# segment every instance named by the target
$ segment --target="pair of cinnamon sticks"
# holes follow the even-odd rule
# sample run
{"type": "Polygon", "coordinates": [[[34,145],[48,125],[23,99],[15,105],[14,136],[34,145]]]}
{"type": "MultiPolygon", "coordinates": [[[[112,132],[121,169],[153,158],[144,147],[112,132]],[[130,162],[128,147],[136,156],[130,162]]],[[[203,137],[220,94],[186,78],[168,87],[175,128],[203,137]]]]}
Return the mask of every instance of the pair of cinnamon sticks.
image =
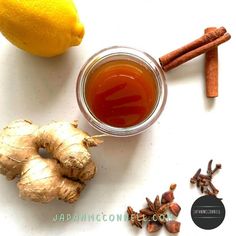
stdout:
{"type": "Polygon", "coordinates": [[[229,40],[231,37],[230,35],[224,27],[217,28],[215,27],[210,27],[205,29],[204,35],[190,43],[161,57],[159,59],[161,65],[164,71],[168,71],[204,53],[205,53],[205,70],[206,90],[206,94],[208,98],[213,98],[218,96],[218,51],[217,47],[221,44],[229,40]]]}

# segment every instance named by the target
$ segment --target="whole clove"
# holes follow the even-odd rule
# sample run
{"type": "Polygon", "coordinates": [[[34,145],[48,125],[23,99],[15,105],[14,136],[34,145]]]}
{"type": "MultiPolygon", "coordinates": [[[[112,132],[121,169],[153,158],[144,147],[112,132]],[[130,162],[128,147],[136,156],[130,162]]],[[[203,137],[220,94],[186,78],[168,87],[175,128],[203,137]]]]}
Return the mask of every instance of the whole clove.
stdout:
{"type": "Polygon", "coordinates": [[[190,179],[190,182],[193,184],[197,183],[198,178],[201,172],[201,169],[198,169],[194,176],[190,179]]]}
{"type": "Polygon", "coordinates": [[[194,175],[190,180],[191,185],[192,184],[196,184],[197,187],[200,188],[201,193],[208,195],[212,195],[216,196],[219,192],[219,190],[213,185],[212,180],[213,176],[218,170],[222,168],[222,165],[220,164],[216,164],[215,168],[213,170],[212,167],[213,160],[211,160],[208,162],[207,169],[207,175],[201,174],[201,169],[198,169],[196,173],[194,175]]]}

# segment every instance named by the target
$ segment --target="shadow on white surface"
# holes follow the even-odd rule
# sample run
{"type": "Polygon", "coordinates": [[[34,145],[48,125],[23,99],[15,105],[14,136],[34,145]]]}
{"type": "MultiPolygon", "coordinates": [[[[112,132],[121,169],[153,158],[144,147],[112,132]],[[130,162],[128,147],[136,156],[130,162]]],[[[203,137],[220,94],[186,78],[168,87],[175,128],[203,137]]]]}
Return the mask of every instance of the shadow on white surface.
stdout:
{"type": "MultiPolygon", "coordinates": [[[[204,56],[200,56],[196,58],[187,62],[172,70],[166,73],[167,83],[172,86],[175,85],[185,84],[191,83],[196,80],[201,80],[201,86],[199,86],[199,90],[203,91],[202,92],[202,96],[204,108],[207,112],[213,109],[215,105],[215,99],[210,99],[206,97],[205,86],[204,62],[204,56]]],[[[174,89],[178,89],[177,87],[174,89]]]]}
{"type": "Polygon", "coordinates": [[[212,110],[215,106],[216,104],[216,99],[218,98],[207,98],[204,92],[205,99],[204,100],[205,109],[208,111],[212,110]]]}
{"type": "MultiPolygon", "coordinates": [[[[180,84],[188,82],[188,80],[199,79],[199,77],[204,75],[203,72],[203,64],[204,60],[203,60],[202,56],[200,56],[183,64],[177,67],[172,70],[168,71],[166,74],[167,83],[170,84],[180,84]]],[[[205,77],[201,78],[204,79],[204,78],[205,77]]]]}

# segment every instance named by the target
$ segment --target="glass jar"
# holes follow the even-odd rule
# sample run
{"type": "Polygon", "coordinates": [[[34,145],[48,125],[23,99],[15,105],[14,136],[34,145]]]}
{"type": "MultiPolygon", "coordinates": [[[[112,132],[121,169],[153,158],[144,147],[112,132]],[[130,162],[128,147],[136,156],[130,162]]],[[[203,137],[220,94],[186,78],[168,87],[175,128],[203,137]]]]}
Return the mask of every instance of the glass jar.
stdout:
{"type": "Polygon", "coordinates": [[[80,109],[85,117],[92,126],[103,133],[119,137],[125,137],[135,135],[142,132],[151,126],[158,118],[161,114],[164,108],[166,102],[167,96],[167,88],[165,76],[163,71],[155,59],[146,53],[129,47],[123,47],[115,46],[113,47],[107,48],[100,51],[91,57],[85,64],[82,68],[79,74],[76,87],[76,91],[77,99],[80,109]],[[88,80],[90,73],[103,64],[111,61],[115,61],[118,60],[126,60],[131,61],[142,64],[152,72],[154,76],[156,86],[158,91],[155,104],[151,113],[146,119],[139,123],[135,125],[127,127],[115,127],[105,123],[97,118],[95,114],[91,110],[86,100],[85,91],[86,83],[88,80]]]}

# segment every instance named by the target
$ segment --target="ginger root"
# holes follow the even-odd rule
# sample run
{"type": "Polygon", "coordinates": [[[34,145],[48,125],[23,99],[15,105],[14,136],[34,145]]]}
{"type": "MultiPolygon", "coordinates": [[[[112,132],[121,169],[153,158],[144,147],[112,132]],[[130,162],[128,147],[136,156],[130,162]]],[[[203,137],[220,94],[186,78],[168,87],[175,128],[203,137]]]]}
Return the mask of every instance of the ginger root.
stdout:
{"type": "Polygon", "coordinates": [[[91,160],[91,156],[88,151],[88,147],[96,146],[102,142],[95,136],[91,136],[77,128],[77,122],[53,122],[47,125],[40,127],[27,120],[17,120],[12,122],[0,132],[0,173],[6,176],[10,181],[16,177],[20,178],[17,184],[19,189],[20,197],[38,202],[48,202],[56,198],[72,203],[78,199],[82,190],[85,186],[85,182],[93,178],[96,172],[96,168],[95,163],[91,160]],[[39,148],[44,148],[51,154],[52,158],[45,158],[39,155],[39,148]]]}

